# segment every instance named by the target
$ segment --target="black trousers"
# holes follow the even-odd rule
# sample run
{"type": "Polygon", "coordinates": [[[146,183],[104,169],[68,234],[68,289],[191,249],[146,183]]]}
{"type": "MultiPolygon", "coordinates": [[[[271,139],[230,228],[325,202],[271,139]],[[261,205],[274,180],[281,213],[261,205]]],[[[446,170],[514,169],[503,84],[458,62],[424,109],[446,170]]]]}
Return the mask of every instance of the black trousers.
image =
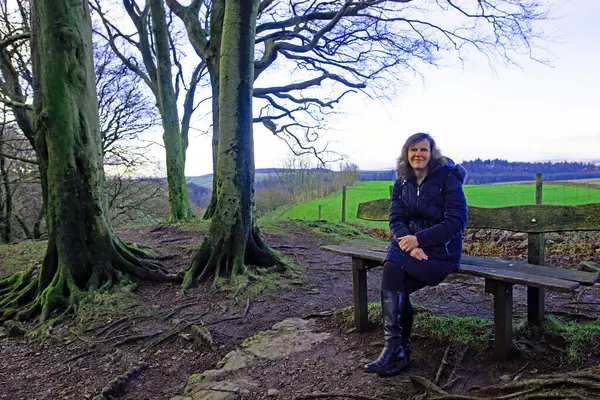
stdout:
{"type": "Polygon", "coordinates": [[[382,283],[381,290],[392,291],[397,291],[405,293],[409,295],[414,292],[421,289],[426,286],[425,284],[410,275],[403,270],[401,266],[394,262],[389,260],[384,262],[383,267],[382,283]]]}
{"type": "Polygon", "coordinates": [[[401,310],[403,324],[403,337],[410,337],[411,329],[414,316],[414,309],[410,300],[410,295],[426,286],[426,284],[418,280],[405,272],[399,264],[389,260],[384,262],[383,267],[382,283],[381,290],[384,291],[394,291],[401,292],[403,296],[403,305],[405,309],[401,310]]]}

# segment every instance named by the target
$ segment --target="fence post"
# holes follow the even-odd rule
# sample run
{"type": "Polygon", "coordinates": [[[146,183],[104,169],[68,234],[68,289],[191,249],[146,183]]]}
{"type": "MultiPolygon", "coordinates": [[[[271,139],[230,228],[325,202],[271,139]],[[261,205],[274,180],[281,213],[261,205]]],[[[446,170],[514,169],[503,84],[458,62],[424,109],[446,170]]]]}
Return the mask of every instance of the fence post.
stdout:
{"type": "Polygon", "coordinates": [[[318,205],[318,220],[321,221],[322,219],[322,205],[318,205]]]}
{"type": "Polygon", "coordinates": [[[344,185],[342,189],[342,213],[341,222],[344,223],[346,222],[346,186],[344,185]]]}
{"type": "MultiPolygon", "coordinates": [[[[528,321],[533,324],[539,325],[544,320],[544,304],[545,296],[544,289],[529,287],[527,289],[528,317],[528,321]]],[[[544,233],[528,233],[528,263],[540,265],[544,265],[544,252],[545,242],[544,233]]],[[[536,173],[536,180],[535,204],[542,204],[542,190],[543,186],[541,173],[536,173]]]]}

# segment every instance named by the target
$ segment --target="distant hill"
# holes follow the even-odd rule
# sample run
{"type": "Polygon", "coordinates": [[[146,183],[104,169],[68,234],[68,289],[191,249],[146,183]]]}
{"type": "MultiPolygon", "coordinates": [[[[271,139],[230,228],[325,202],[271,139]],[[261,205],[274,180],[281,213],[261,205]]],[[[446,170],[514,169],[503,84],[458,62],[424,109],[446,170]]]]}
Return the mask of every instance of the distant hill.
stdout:
{"type": "MultiPolygon", "coordinates": [[[[255,170],[255,182],[259,182],[265,180],[269,178],[269,176],[275,177],[278,172],[286,171],[286,169],[280,168],[262,168],[255,170]]],[[[213,174],[204,174],[206,175],[186,177],[186,182],[190,183],[212,189],[212,184],[213,174]]],[[[323,171],[327,171],[324,168],[323,171]]]]}
{"type": "MultiPolygon", "coordinates": [[[[542,172],[544,181],[556,181],[588,179],[600,179],[600,159],[593,162],[552,162],[548,161],[540,162],[510,162],[506,160],[498,159],[485,160],[477,159],[473,160],[460,162],[468,172],[467,179],[467,184],[482,184],[506,182],[513,182],[534,181],[537,172],[542,172]]],[[[206,207],[210,198],[212,187],[212,174],[198,176],[186,177],[190,199],[195,204],[200,207],[206,207]]],[[[397,179],[395,168],[381,170],[358,170],[359,181],[389,181],[397,179]]],[[[269,177],[275,178],[277,174],[286,170],[281,168],[264,168],[256,170],[255,179],[257,190],[273,186],[277,183],[268,181],[269,177]]],[[[331,173],[335,174],[338,172],[322,169],[328,174],[330,179],[331,173]]]]}
{"type": "MultiPolygon", "coordinates": [[[[186,177],[189,198],[192,203],[201,208],[206,208],[210,201],[210,197],[212,192],[213,174],[207,174],[199,176],[186,177]]],[[[267,188],[274,185],[268,181],[269,177],[276,178],[277,174],[285,171],[285,169],[279,168],[264,168],[255,170],[255,180],[256,190],[259,191],[260,189],[267,188]]]]}

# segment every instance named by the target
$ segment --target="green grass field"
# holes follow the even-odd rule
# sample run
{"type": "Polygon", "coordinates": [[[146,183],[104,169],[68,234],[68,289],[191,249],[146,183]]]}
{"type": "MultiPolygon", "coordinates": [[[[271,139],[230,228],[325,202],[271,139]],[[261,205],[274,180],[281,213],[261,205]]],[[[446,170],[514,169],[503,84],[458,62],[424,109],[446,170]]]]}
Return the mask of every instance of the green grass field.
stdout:
{"type": "MultiPolygon", "coordinates": [[[[485,207],[497,207],[528,204],[533,204],[535,196],[535,184],[508,184],[506,185],[465,185],[464,189],[468,204],[472,206],[485,207]]],[[[310,201],[268,214],[266,218],[285,218],[314,220],[318,219],[318,206],[322,205],[322,219],[333,222],[339,222],[341,218],[341,208],[342,196],[340,192],[329,197],[310,201]]],[[[389,197],[389,187],[394,183],[389,181],[367,181],[347,189],[346,222],[355,222],[374,227],[387,228],[387,222],[376,222],[357,220],[356,216],[358,204],[362,202],[389,197]]],[[[550,204],[582,204],[600,202],[600,190],[598,189],[566,185],[544,184],[543,189],[543,203],[550,204]]]]}

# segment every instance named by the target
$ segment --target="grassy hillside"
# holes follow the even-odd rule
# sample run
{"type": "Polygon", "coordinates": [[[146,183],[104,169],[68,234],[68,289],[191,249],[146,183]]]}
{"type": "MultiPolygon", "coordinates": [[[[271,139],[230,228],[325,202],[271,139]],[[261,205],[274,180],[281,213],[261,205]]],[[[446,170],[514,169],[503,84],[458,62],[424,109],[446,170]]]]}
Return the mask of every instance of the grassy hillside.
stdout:
{"type": "MultiPolygon", "coordinates": [[[[464,189],[468,204],[472,206],[485,207],[498,207],[514,205],[533,204],[535,195],[535,186],[531,184],[509,184],[505,185],[466,185],[464,189]]],[[[322,219],[338,223],[341,219],[341,208],[342,196],[340,192],[329,197],[310,201],[268,214],[266,218],[284,218],[318,220],[318,206],[322,205],[322,219]]],[[[387,222],[375,222],[356,220],[357,207],[359,203],[371,200],[389,197],[389,187],[394,183],[390,181],[368,181],[347,189],[346,222],[356,222],[375,227],[387,227],[387,222]]],[[[543,189],[543,202],[549,204],[580,204],[600,202],[600,190],[589,187],[580,187],[568,185],[544,184],[543,189]]]]}

